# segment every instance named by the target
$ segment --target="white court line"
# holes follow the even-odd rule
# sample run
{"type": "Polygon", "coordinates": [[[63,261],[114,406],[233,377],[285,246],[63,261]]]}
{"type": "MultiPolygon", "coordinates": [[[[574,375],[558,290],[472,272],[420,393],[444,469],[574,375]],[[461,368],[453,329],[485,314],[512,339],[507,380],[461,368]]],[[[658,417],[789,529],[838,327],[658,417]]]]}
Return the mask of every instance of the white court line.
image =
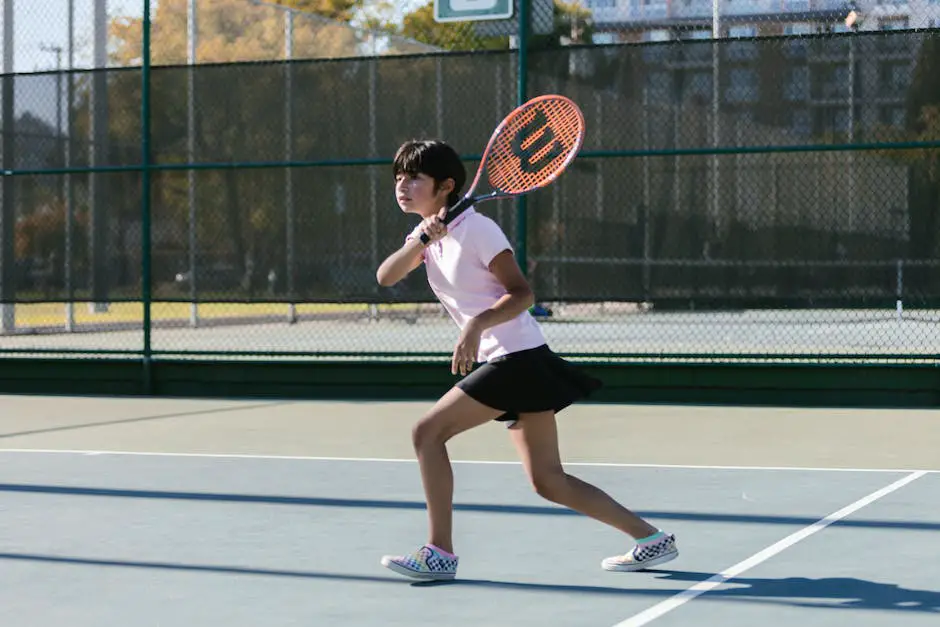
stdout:
{"type": "MultiPolygon", "coordinates": [[[[412,464],[417,462],[412,458],[340,457],[207,453],[199,453],[101,450],[43,449],[11,449],[0,449],[0,453],[53,454],[100,456],[106,455],[125,456],[179,457],[300,461],[350,462],[412,464]]],[[[771,466],[695,465],[603,462],[571,462],[563,461],[564,466],[589,467],[637,468],[696,470],[785,471],[870,473],[895,474],[921,472],[926,474],[933,473],[940,473],[940,469],[855,468],[827,467],[771,466]]],[[[452,464],[481,465],[521,465],[520,461],[482,460],[464,460],[452,459],[452,464]]]]}
{"type": "Polygon", "coordinates": [[[731,580],[794,545],[883,497],[929,473],[925,471],[916,471],[877,491],[872,493],[810,525],[796,532],[720,573],[681,592],[655,605],[636,615],[616,624],[614,627],[640,627],[657,619],[697,597],[731,580]]]}

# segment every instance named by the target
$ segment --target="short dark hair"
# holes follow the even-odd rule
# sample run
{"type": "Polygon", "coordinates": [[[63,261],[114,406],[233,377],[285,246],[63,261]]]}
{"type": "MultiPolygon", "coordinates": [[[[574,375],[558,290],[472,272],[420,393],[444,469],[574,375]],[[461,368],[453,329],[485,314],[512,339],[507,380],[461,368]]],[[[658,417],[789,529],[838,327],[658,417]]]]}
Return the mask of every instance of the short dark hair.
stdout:
{"type": "Polygon", "coordinates": [[[435,189],[448,178],[454,179],[454,188],[448,197],[449,206],[455,204],[460,199],[460,192],[466,181],[466,173],[465,168],[457,152],[448,144],[439,140],[410,140],[401,145],[395,156],[393,166],[393,176],[397,178],[398,174],[406,174],[412,176],[419,174],[425,174],[433,178],[436,182],[435,189]]]}

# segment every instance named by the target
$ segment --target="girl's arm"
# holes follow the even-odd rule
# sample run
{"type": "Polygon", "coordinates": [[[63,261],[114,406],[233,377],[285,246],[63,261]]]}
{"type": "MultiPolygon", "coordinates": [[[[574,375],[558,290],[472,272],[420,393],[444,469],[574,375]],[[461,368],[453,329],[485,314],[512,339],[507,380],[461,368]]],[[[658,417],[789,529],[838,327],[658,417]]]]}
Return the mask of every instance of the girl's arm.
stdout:
{"type": "Polygon", "coordinates": [[[494,257],[489,266],[489,270],[506,289],[507,293],[498,300],[493,306],[477,315],[469,324],[481,333],[489,328],[511,320],[534,305],[534,294],[527,280],[521,271],[511,251],[505,250],[494,257]]]}
{"type": "Polygon", "coordinates": [[[443,208],[439,214],[423,219],[421,229],[417,231],[415,237],[409,240],[397,251],[384,260],[376,272],[376,278],[379,284],[384,287],[391,287],[403,279],[423,262],[423,253],[426,247],[421,241],[419,236],[423,231],[430,239],[429,244],[439,240],[447,234],[447,228],[441,220],[447,208],[443,208]]]}
{"type": "Polygon", "coordinates": [[[505,288],[507,293],[489,308],[476,316],[463,328],[452,357],[452,374],[466,375],[471,370],[478,353],[482,332],[489,328],[511,320],[534,305],[534,294],[510,250],[505,250],[495,256],[489,265],[489,270],[505,288]]]}
{"type": "Polygon", "coordinates": [[[417,237],[408,241],[397,251],[385,259],[379,267],[376,273],[377,282],[384,287],[391,287],[403,279],[411,272],[421,265],[425,246],[417,237]]]}

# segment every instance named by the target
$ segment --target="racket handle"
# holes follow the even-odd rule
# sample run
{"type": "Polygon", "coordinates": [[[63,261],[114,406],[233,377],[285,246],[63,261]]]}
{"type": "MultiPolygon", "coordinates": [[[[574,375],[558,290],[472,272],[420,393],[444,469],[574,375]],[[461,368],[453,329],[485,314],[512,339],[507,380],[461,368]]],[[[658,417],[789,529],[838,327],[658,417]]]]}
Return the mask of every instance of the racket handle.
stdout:
{"type": "MultiPolygon", "coordinates": [[[[449,209],[443,220],[445,225],[451,222],[468,208],[473,205],[475,199],[471,196],[466,196],[449,209]]],[[[421,242],[426,245],[430,243],[430,239],[426,234],[422,232],[420,238],[421,242]]]]}

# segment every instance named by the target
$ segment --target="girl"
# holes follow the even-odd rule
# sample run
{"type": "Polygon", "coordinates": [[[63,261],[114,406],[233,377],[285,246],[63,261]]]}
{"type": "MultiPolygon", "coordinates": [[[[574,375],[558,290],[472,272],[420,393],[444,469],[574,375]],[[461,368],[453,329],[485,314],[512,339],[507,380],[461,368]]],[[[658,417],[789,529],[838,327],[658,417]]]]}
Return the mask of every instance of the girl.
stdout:
{"type": "Polygon", "coordinates": [[[601,383],[551,352],[537,322],[527,311],[534,303],[533,293],[514,258],[510,243],[496,222],[470,208],[445,227],[442,220],[448,207],[456,203],[467,176],[458,154],[447,144],[439,141],[408,141],[397,150],[393,166],[396,198],[402,211],[419,215],[423,221],[406,237],[404,245],[384,261],[377,270],[377,281],[384,286],[395,285],[421,264],[425,266],[430,287],[461,331],[452,356],[452,374],[463,376],[413,428],[412,436],[427,503],[430,530],[427,543],[408,556],[384,556],[381,564],[398,573],[420,579],[453,579],[459,563],[452,542],[453,475],[445,443],[452,437],[494,419],[505,423],[536,493],[546,499],[572,509],[629,534],[637,543],[627,554],[603,559],[602,568],[614,571],[636,571],[670,561],[678,555],[674,537],[656,529],[596,487],[566,473],[561,465],[554,414],[600,387],[601,383]],[[427,246],[420,241],[422,231],[431,239],[427,246]],[[484,364],[473,372],[474,362],[484,364]]]}

